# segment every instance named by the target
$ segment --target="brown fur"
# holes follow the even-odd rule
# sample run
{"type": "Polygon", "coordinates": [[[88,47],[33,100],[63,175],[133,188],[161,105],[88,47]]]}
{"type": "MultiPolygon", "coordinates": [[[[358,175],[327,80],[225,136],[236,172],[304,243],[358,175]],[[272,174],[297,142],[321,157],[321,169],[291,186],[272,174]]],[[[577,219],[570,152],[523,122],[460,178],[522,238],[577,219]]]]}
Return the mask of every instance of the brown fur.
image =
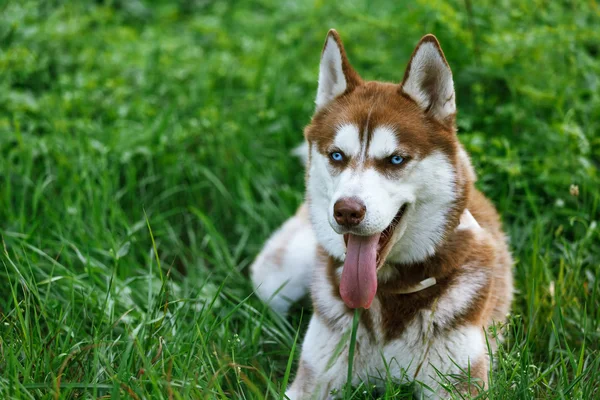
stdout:
{"type": "Polygon", "coordinates": [[[472,396],[478,395],[481,391],[487,387],[488,383],[489,357],[487,355],[472,363],[466,370],[464,376],[456,385],[458,390],[463,393],[468,393],[472,396]]]}
{"type": "Polygon", "coordinates": [[[401,86],[397,84],[377,82],[365,82],[351,92],[347,91],[332,104],[320,110],[314,115],[312,120],[305,130],[305,137],[311,143],[316,144],[319,151],[323,154],[328,154],[331,150],[337,127],[343,123],[352,123],[359,127],[361,141],[364,134],[369,134],[368,141],[372,135],[372,128],[385,125],[394,127],[401,142],[406,151],[406,156],[419,159],[426,157],[435,149],[450,153],[454,151],[453,141],[454,131],[443,126],[435,120],[426,117],[415,102],[401,94],[401,86]]]}

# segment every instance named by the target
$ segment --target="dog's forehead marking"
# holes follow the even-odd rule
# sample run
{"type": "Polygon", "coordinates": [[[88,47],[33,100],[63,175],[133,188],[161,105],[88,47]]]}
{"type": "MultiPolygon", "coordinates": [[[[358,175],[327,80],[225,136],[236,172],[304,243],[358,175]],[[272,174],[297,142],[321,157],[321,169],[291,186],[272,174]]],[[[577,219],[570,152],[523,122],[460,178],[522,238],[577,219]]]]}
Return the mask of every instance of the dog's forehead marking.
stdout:
{"type": "Polygon", "coordinates": [[[335,137],[334,141],[334,145],[348,156],[354,156],[358,155],[360,151],[361,145],[359,137],[359,130],[357,126],[353,124],[346,123],[340,126],[337,131],[335,137]]]}
{"type": "Polygon", "coordinates": [[[369,124],[375,103],[372,103],[367,116],[365,128],[364,127],[361,143],[361,162],[365,161],[367,157],[367,150],[369,143],[370,138],[368,134],[369,130],[369,124]]]}
{"type": "Polygon", "coordinates": [[[379,126],[374,129],[372,133],[372,138],[369,145],[368,152],[368,157],[378,159],[387,157],[393,154],[396,150],[398,143],[396,135],[393,129],[387,126],[379,126]]]}

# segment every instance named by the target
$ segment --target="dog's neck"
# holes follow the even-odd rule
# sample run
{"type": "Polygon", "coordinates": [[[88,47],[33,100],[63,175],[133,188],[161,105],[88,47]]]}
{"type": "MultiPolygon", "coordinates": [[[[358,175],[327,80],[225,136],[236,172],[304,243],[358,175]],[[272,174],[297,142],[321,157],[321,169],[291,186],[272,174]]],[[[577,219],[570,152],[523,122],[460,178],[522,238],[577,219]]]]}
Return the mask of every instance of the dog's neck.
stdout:
{"type": "MultiPolygon", "coordinates": [[[[416,263],[412,265],[405,266],[405,269],[411,270],[416,273],[416,279],[425,276],[421,281],[414,282],[415,276],[407,282],[406,278],[400,285],[384,285],[383,290],[390,294],[412,294],[429,288],[436,284],[438,279],[444,279],[450,271],[443,271],[443,269],[430,267],[423,270],[423,275],[418,274],[418,264],[421,264],[426,266],[440,264],[433,262],[423,262],[425,263],[416,263]],[[431,276],[427,276],[426,270],[430,270],[431,276]]],[[[460,234],[461,231],[469,232],[473,230],[482,229],[468,209],[465,209],[461,214],[458,225],[454,228],[454,233],[460,234]]],[[[388,276],[384,278],[384,283],[391,281],[396,281],[395,272],[404,267],[396,264],[386,265],[390,270],[386,271],[388,276]]],[[[437,257],[433,256],[428,261],[432,261],[437,257]]]]}
{"type": "MultiPolygon", "coordinates": [[[[398,264],[386,263],[378,272],[378,292],[388,295],[399,295],[417,293],[448,280],[463,263],[476,232],[482,228],[467,208],[463,209],[452,230],[438,247],[433,255],[419,262],[398,264]]],[[[328,255],[329,273],[334,287],[339,287],[339,275],[344,262],[328,255]]],[[[321,247],[321,252],[326,253],[321,247]]]]}

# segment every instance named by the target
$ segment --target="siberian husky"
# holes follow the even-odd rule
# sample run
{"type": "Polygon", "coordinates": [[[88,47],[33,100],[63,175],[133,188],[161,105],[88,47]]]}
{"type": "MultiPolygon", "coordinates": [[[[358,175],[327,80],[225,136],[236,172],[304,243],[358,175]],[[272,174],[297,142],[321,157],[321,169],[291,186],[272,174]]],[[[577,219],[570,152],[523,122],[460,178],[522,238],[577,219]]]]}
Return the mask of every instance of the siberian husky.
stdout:
{"type": "Polygon", "coordinates": [[[298,372],[286,395],[292,399],[327,398],[346,384],[349,347],[347,341],[340,355],[336,350],[352,326],[354,309],[361,309],[354,355],[352,385],[364,382],[376,385],[390,378],[400,383],[414,381],[422,383],[417,393],[428,398],[448,395],[449,383],[462,392],[472,392],[486,386],[490,365],[490,356],[500,335],[490,334],[492,324],[504,322],[513,297],[512,261],[495,207],[474,186],[475,176],[469,157],[458,140],[455,125],[455,95],[452,73],[435,35],[424,35],[414,50],[401,84],[364,81],[351,66],[337,31],[329,31],[321,56],[315,114],[304,132],[307,157],[306,200],[297,213],[272,236],[251,267],[251,276],[258,295],[281,314],[310,289],[314,310],[303,344],[298,372]],[[442,381],[441,374],[452,377],[449,381],[442,381]]]}

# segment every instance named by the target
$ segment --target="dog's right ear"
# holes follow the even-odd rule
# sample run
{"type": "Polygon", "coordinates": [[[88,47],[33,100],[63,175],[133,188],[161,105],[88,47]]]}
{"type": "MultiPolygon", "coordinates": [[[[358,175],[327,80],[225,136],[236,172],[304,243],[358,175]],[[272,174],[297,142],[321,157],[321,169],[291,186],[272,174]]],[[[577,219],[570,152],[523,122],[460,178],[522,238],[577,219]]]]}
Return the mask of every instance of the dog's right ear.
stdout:
{"type": "Polygon", "coordinates": [[[418,104],[422,110],[443,124],[450,127],[454,126],[454,121],[456,110],[454,85],[451,71],[438,41],[434,35],[429,34],[423,37],[417,45],[410,60],[403,79],[401,90],[418,104]]]}
{"type": "Polygon", "coordinates": [[[353,68],[348,60],[339,34],[332,28],[328,33],[322,53],[321,58],[319,74],[317,95],[315,101],[317,110],[321,109],[337,97],[352,90],[361,83],[361,78],[353,68]]]}

